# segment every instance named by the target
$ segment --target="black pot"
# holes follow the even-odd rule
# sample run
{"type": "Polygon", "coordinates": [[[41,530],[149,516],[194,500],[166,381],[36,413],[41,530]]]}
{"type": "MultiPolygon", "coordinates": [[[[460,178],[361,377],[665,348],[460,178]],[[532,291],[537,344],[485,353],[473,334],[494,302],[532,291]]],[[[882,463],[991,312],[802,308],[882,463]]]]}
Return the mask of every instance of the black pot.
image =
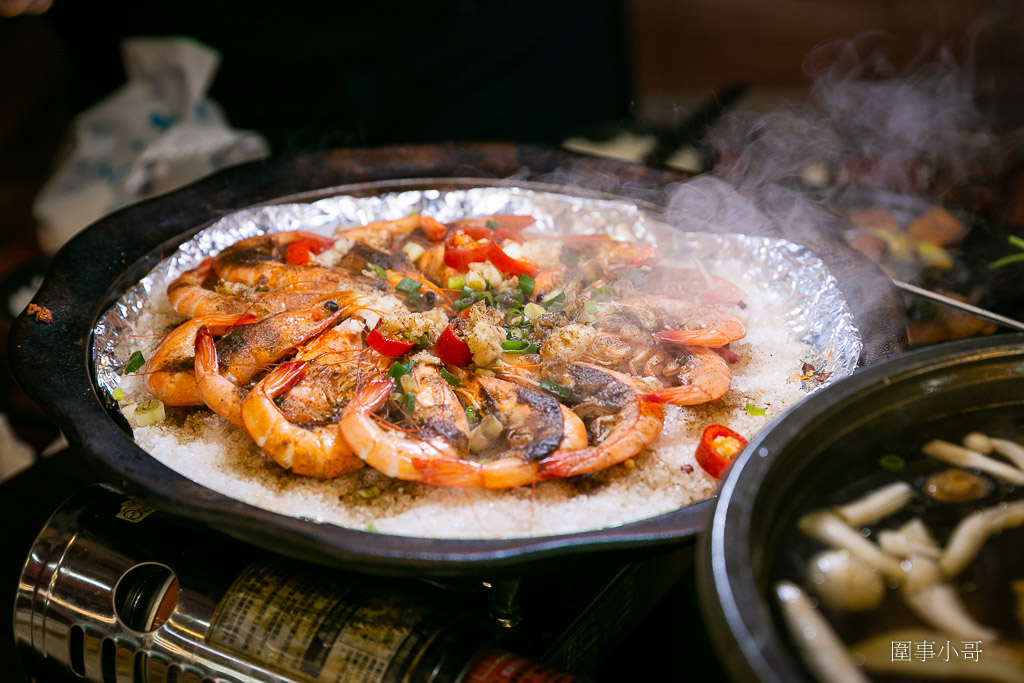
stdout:
{"type": "MultiPolygon", "coordinates": [[[[561,536],[503,540],[440,540],[379,535],[286,517],[248,506],[191,482],[144,453],[118,423],[96,388],[91,361],[90,334],[97,320],[117,298],[181,243],[226,213],[264,203],[311,200],[335,194],[367,195],[427,183],[441,188],[459,178],[478,178],[494,183],[515,175],[514,184],[540,178],[550,182],[552,172],[569,170],[575,183],[567,192],[607,189],[611,178],[619,195],[648,202],[661,196],[668,185],[688,179],[685,175],[629,163],[598,160],[562,151],[502,144],[463,144],[330,151],[255,163],[222,172],[184,189],[122,210],[86,228],[58,253],[34,302],[51,310],[54,323],[45,324],[23,314],[13,326],[10,348],[13,370],[26,392],[52,415],[71,444],[97,464],[105,480],[152,503],[255,544],[300,558],[380,573],[439,575],[522,573],[534,567],[612,552],[620,554],[659,549],[690,539],[702,528],[707,502],[620,527],[561,536]],[[581,187],[589,177],[595,186],[581,187]]],[[[865,258],[841,244],[810,233],[803,242],[831,268],[854,311],[856,322],[864,337],[863,363],[871,363],[906,348],[902,300],[886,277],[865,258]]]]}
{"type": "Polygon", "coordinates": [[[827,492],[837,491],[878,469],[879,456],[886,453],[916,453],[922,442],[935,437],[957,442],[967,431],[992,431],[1006,435],[1024,433],[1024,334],[1003,334],[920,349],[861,370],[804,400],[751,441],[723,481],[707,528],[698,545],[697,575],[700,604],[718,654],[735,680],[789,683],[813,680],[800,661],[775,608],[771,590],[799,517],[822,504],[827,492]]]}

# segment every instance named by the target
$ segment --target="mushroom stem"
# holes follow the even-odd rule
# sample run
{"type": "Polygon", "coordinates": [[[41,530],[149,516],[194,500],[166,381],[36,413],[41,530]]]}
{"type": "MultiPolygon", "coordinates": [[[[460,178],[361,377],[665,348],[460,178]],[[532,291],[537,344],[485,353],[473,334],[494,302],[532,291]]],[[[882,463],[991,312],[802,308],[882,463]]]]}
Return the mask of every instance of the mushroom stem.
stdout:
{"type": "Polygon", "coordinates": [[[943,577],[950,578],[962,572],[975,558],[983,545],[989,537],[1006,529],[1024,525],[1024,500],[1003,505],[999,505],[974,512],[961,520],[951,534],[942,557],[938,560],[943,577]]]}
{"type": "Polygon", "coordinates": [[[907,558],[913,555],[917,555],[937,559],[942,556],[942,551],[931,535],[928,529],[920,518],[914,518],[895,530],[882,529],[877,534],[879,546],[885,551],[899,558],[907,558]]]}
{"type": "Polygon", "coordinates": [[[922,557],[913,557],[909,560],[910,566],[902,583],[900,593],[906,604],[921,618],[943,632],[967,640],[974,640],[988,643],[999,639],[998,632],[980,624],[972,617],[961,600],[955,588],[949,584],[941,582],[941,575],[938,565],[932,560],[922,557]]]}
{"type": "Polygon", "coordinates": [[[836,512],[849,524],[855,527],[871,525],[886,517],[903,509],[913,496],[913,488],[907,483],[903,481],[898,481],[891,484],[884,486],[848,503],[837,507],[836,512]]]}
{"type": "Polygon", "coordinates": [[[827,545],[846,550],[872,567],[881,571],[889,578],[900,578],[903,574],[898,560],[880,549],[873,543],[864,537],[836,514],[828,510],[819,510],[806,514],[799,522],[799,528],[805,534],[827,545]]]}
{"type": "Polygon", "coordinates": [[[1017,485],[1024,485],[1024,471],[1000,461],[986,456],[976,451],[942,440],[936,439],[925,443],[921,451],[930,456],[956,466],[975,469],[984,471],[1004,481],[1017,485]]]}
{"type": "Polygon", "coordinates": [[[775,585],[776,596],[789,632],[802,656],[805,663],[818,680],[834,683],[867,683],[868,679],[857,666],[840,639],[826,619],[815,609],[806,593],[793,582],[781,581],[775,585]]]}
{"type": "Polygon", "coordinates": [[[989,436],[982,433],[974,432],[964,437],[963,443],[965,447],[986,455],[994,451],[1008,459],[1018,468],[1024,471],[1024,447],[1013,441],[989,436]]]}

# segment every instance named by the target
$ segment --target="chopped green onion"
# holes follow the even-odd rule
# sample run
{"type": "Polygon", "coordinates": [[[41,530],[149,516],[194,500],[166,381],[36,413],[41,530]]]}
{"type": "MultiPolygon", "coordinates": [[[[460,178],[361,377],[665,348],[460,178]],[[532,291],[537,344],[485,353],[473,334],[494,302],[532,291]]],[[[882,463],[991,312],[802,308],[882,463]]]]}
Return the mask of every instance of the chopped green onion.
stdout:
{"type": "Polygon", "coordinates": [[[135,372],[141,368],[146,363],[143,354],[139,351],[134,351],[130,356],[127,365],[125,366],[123,374],[130,374],[135,372]]]}
{"type": "Polygon", "coordinates": [[[509,308],[506,312],[502,323],[507,326],[515,326],[519,325],[524,321],[525,317],[522,310],[518,308],[509,308]]]}
{"type": "Polygon", "coordinates": [[[269,287],[263,286],[257,286],[254,291],[258,293],[262,293],[270,291],[269,287]]]}
{"type": "Polygon", "coordinates": [[[120,387],[115,387],[111,393],[113,400],[119,402],[124,399],[124,390],[120,387]]]}
{"type": "Polygon", "coordinates": [[[134,419],[137,426],[143,427],[155,424],[163,420],[165,416],[164,404],[160,400],[153,399],[145,402],[139,405],[134,414],[134,419]]]}
{"type": "Polygon", "coordinates": [[[1007,256],[999,259],[989,264],[989,269],[994,269],[1015,263],[1024,261],[1024,254],[1014,254],[1016,255],[1007,256]]]}
{"type": "Polygon", "coordinates": [[[479,272],[475,270],[472,270],[465,274],[466,286],[475,291],[484,291],[488,285],[486,278],[479,272]]]}
{"type": "Polygon", "coordinates": [[[385,270],[381,266],[374,264],[370,264],[371,268],[373,269],[375,273],[377,278],[385,280],[388,279],[385,270]]]}
{"type": "Polygon", "coordinates": [[[546,309],[541,305],[532,302],[525,304],[523,311],[525,317],[529,320],[531,320],[542,314],[546,313],[546,309]]]}
{"type": "Polygon", "coordinates": [[[548,392],[556,395],[563,399],[567,399],[571,396],[572,392],[571,388],[550,380],[542,379],[540,383],[540,388],[548,392]]]}
{"type": "Polygon", "coordinates": [[[499,227],[500,227],[499,223],[493,220],[488,220],[485,222],[485,226],[493,230],[498,228],[499,227]]]}
{"type": "Polygon", "coordinates": [[[443,367],[439,367],[439,373],[450,385],[454,386],[458,386],[461,384],[461,380],[443,367]]]}
{"type": "Polygon", "coordinates": [[[405,409],[407,413],[411,415],[414,413],[416,405],[416,398],[415,394],[411,393],[405,393],[405,409]]]}
{"type": "MultiPolygon", "coordinates": [[[[989,269],[994,269],[1015,263],[1024,261],[1024,253],[1020,254],[1015,254],[1003,257],[987,265],[989,269]]],[[[1024,249],[1024,239],[1014,235],[1008,235],[1008,241],[1011,245],[1020,249],[1024,249]]]]}
{"type": "Polygon", "coordinates": [[[493,415],[489,414],[483,417],[477,430],[478,434],[489,440],[494,440],[504,431],[504,427],[500,421],[493,415]]]}
{"type": "Polygon", "coordinates": [[[903,458],[897,455],[891,454],[880,457],[879,463],[883,469],[891,471],[899,471],[903,470],[905,466],[905,462],[903,458]]]}
{"type": "Polygon", "coordinates": [[[530,296],[533,294],[535,287],[535,280],[529,276],[524,274],[519,276],[518,287],[521,290],[525,296],[530,296]]]}
{"type": "Polygon", "coordinates": [[[405,300],[406,305],[410,308],[417,311],[423,311],[428,310],[431,306],[428,296],[422,292],[412,292],[406,295],[405,300]]]}
{"type": "Polygon", "coordinates": [[[416,242],[407,242],[402,246],[402,250],[406,255],[410,262],[414,262],[426,252],[425,248],[416,242]]]}
{"type": "Polygon", "coordinates": [[[762,416],[766,414],[765,408],[760,408],[755,406],[751,404],[746,404],[746,411],[749,415],[756,416],[762,416]]]}
{"type": "Polygon", "coordinates": [[[387,373],[387,376],[397,380],[401,380],[401,377],[411,372],[411,361],[401,362],[395,361],[397,362],[393,362],[387,373]]]}
{"type": "Polygon", "coordinates": [[[597,313],[598,307],[598,303],[592,300],[588,300],[584,305],[585,311],[588,315],[593,315],[597,313]]]}
{"type": "Polygon", "coordinates": [[[413,393],[418,390],[418,383],[411,373],[403,375],[399,381],[402,391],[408,393],[413,393]]]}
{"type": "Polygon", "coordinates": [[[524,299],[524,293],[520,290],[515,290],[503,292],[495,298],[496,304],[500,307],[508,309],[511,308],[517,308],[523,305],[524,299]]]}
{"type": "Polygon", "coordinates": [[[465,279],[463,275],[453,276],[448,278],[447,287],[450,289],[462,289],[465,285],[465,279]]]}
{"type": "Polygon", "coordinates": [[[576,266],[579,260],[579,254],[573,253],[569,253],[563,252],[561,257],[561,261],[567,265],[572,266],[576,266]]]}
{"type": "Polygon", "coordinates": [[[646,273],[638,268],[630,267],[624,276],[635,286],[640,285],[646,277],[646,273]]]}
{"type": "Polygon", "coordinates": [[[566,296],[564,292],[559,292],[558,294],[546,300],[541,303],[545,310],[549,312],[558,312],[562,310],[566,296]]]}
{"type": "Polygon", "coordinates": [[[368,499],[379,497],[382,493],[381,489],[376,486],[371,486],[358,489],[357,493],[361,498],[368,499]]]}
{"type": "Polygon", "coordinates": [[[365,531],[372,533],[380,533],[375,525],[371,523],[372,524],[367,524],[365,527],[365,531]]]}
{"type": "Polygon", "coordinates": [[[418,282],[407,277],[403,277],[399,283],[395,287],[396,290],[407,294],[417,292],[422,287],[422,283],[418,282]]]}
{"type": "Polygon", "coordinates": [[[472,298],[461,298],[456,300],[453,304],[453,309],[460,312],[474,304],[475,300],[472,298]]]}
{"type": "Polygon", "coordinates": [[[470,427],[474,427],[479,420],[479,416],[475,409],[471,406],[467,406],[465,409],[465,414],[470,427]]]}
{"type": "Polygon", "coordinates": [[[524,340],[508,340],[502,343],[502,349],[507,352],[515,354],[526,353],[532,353],[537,351],[538,347],[534,344],[524,340]]]}
{"type": "Polygon", "coordinates": [[[595,298],[608,296],[612,294],[612,290],[610,286],[606,285],[602,285],[594,290],[593,293],[595,298]]]}

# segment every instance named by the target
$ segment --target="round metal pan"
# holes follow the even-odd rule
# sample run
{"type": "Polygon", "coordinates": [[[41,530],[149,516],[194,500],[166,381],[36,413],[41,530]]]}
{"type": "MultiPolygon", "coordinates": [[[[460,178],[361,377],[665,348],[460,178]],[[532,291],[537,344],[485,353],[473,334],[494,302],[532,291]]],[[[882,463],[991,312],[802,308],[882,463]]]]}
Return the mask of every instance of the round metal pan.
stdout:
{"type": "MultiPolygon", "coordinates": [[[[670,184],[687,180],[683,174],[628,163],[599,160],[562,151],[505,144],[480,143],[324,151],[235,167],[178,191],[122,210],[84,229],[57,254],[33,303],[50,309],[54,321],[46,325],[23,313],[12,326],[10,350],[13,371],[26,392],[53,416],[70,443],[96,463],[105,480],[159,506],[252,543],[298,558],[372,572],[424,576],[515,575],[595,556],[620,558],[665,548],[693,536],[703,528],[707,501],[667,514],[618,527],[568,535],[500,540],[443,540],[389,536],[318,524],[257,509],[201,487],[159,463],[137,446],[98,393],[91,368],[90,334],[98,317],[125,291],[186,239],[227,213],[259,204],[311,200],[338,193],[368,195],[426,183],[440,187],[468,178],[515,184],[540,179],[550,183],[554,173],[568,171],[574,180],[572,192],[607,190],[611,179],[618,195],[653,204],[670,184]]],[[[832,270],[852,308],[864,342],[861,364],[869,364],[906,348],[902,301],[889,280],[866,259],[839,243],[809,232],[803,239],[786,236],[809,247],[832,270]]]]}
{"type": "Polygon", "coordinates": [[[1018,440],[1024,427],[1024,334],[1000,334],[989,337],[951,342],[910,352],[865,369],[818,392],[811,401],[804,401],[752,440],[722,483],[707,530],[700,539],[697,560],[698,596],[715,647],[735,681],[772,683],[813,681],[790,641],[771,597],[771,586],[786,567],[798,517],[823,504],[822,498],[878,471],[878,456],[887,453],[915,453],[923,442],[935,437],[957,442],[970,430],[1018,440]]]}

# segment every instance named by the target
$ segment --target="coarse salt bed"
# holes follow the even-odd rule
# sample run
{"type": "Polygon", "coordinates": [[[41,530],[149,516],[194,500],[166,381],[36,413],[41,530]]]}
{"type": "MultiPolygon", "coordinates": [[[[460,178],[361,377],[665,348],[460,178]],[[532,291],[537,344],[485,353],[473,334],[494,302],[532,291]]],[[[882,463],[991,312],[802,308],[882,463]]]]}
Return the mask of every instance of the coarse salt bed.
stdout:
{"type": "MultiPolygon", "coordinates": [[[[232,498],[282,514],[357,529],[373,528],[380,533],[421,537],[454,538],[505,538],[552,535],[616,526],[669,512],[712,495],[718,483],[697,465],[693,452],[705,426],[719,422],[750,438],[776,416],[806,396],[796,380],[809,346],[793,339],[782,322],[786,304],[748,284],[746,307],[730,310],[744,320],[748,336],[730,346],[741,360],[732,366],[732,388],[726,396],[709,404],[689,407],[666,406],[665,426],[651,447],[624,464],[571,481],[547,481],[533,487],[505,490],[437,488],[390,479],[369,468],[327,482],[288,474],[262,454],[245,433],[206,410],[168,409],[169,418],[156,425],[134,429],[136,443],[156,458],[187,477],[232,498]],[[747,404],[767,409],[765,415],[749,415],[747,404]]],[[[174,314],[159,306],[142,321],[163,330],[174,314]]],[[[146,400],[145,389],[138,383],[130,389],[129,400],[146,400]]]]}

